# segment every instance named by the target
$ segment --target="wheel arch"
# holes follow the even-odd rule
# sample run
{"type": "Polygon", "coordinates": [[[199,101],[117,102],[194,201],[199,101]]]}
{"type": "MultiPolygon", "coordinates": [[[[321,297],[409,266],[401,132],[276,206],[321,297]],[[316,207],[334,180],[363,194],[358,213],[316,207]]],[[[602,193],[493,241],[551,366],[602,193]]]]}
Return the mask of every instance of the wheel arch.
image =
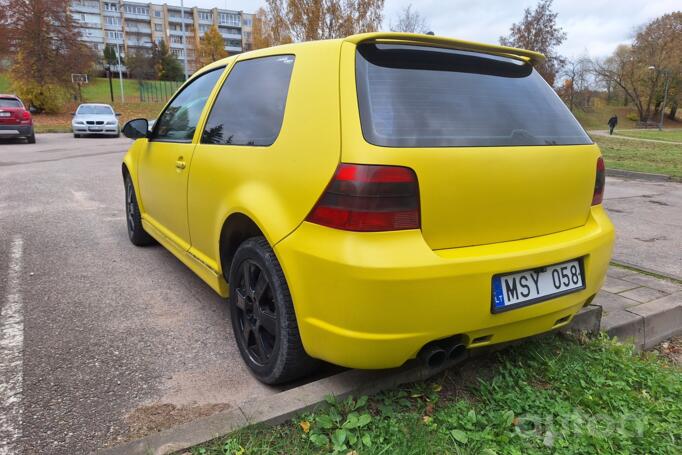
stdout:
{"type": "Polygon", "coordinates": [[[229,279],[229,271],[235,254],[237,249],[242,242],[249,238],[259,236],[267,237],[264,232],[256,222],[249,216],[241,212],[234,212],[229,215],[223,223],[220,234],[218,250],[219,256],[219,266],[226,281],[229,279]]]}

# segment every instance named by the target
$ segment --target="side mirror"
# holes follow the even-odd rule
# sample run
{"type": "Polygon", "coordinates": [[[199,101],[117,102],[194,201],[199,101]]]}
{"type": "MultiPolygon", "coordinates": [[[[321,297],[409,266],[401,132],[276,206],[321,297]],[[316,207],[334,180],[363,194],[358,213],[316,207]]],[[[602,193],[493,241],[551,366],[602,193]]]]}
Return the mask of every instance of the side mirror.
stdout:
{"type": "Polygon", "coordinates": [[[149,121],[148,125],[148,129],[150,133],[151,133],[153,129],[156,122],[156,119],[153,119],[149,121]]]}
{"type": "Polygon", "coordinates": [[[148,137],[148,121],[143,118],[139,118],[128,121],[123,127],[122,132],[125,136],[131,139],[135,139],[148,137]]]}
{"type": "Polygon", "coordinates": [[[71,115],[74,116],[76,115],[76,112],[71,112],[71,115]]]}
{"type": "Polygon", "coordinates": [[[115,116],[120,117],[122,114],[118,112],[117,113],[116,111],[115,116]]]}

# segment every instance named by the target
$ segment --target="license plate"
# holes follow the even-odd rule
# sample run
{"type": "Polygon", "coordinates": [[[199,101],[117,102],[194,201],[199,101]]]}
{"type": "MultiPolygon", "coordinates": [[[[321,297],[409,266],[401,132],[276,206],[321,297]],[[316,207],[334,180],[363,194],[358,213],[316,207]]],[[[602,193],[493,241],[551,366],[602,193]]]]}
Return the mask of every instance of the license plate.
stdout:
{"type": "Polygon", "coordinates": [[[0,117],[10,117],[11,115],[11,113],[9,112],[0,112],[0,117]]]}
{"type": "Polygon", "coordinates": [[[536,269],[494,276],[492,283],[493,296],[492,301],[492,311],[495,313],[518,307],[540,302],[585,288],[582,261],[578,259],[536,269]]]}

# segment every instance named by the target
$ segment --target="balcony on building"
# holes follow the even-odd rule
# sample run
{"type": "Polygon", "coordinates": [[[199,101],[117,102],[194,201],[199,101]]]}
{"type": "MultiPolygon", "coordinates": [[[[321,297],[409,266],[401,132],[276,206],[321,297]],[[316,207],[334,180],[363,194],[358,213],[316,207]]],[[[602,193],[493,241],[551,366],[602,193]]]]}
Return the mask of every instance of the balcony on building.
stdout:
{"type": "Polygon", "coordinates": [[[93,1],[83,1],[73,0],[70,5],[71,11],[75,12],[88,13],[100,14],[99,2],[93,1]]]}

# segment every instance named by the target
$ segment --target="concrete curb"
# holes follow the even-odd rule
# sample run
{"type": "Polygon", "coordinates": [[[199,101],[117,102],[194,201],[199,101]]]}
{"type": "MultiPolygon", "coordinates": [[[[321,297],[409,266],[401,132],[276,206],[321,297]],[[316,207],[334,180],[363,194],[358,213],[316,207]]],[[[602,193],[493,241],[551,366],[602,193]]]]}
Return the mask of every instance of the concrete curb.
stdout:
{"type": "Polygon", "coordinates": [[[618,169],[606,168],[606,175],[612,177],[641,180],[653,182],[665,182],[672,181],[672,178],[669,176],[661,174],[638,172],[618,169]]]}
{"type": "MultiPolygon", "coordinates": [[[[225,435],[254,424],[276,424],[281,423],[302,412],[326,405],[326,397],[332,395],[341,400],[349,395],[359,396],[371,394],[403,384],[424,380],[471,357],[485,355],[503,348],[513,342],[468,351],[459,358],[437,369],[429,369],[414,360],[399,369],[374,371],[360,370],[349,370],[267,397],[246,401],[236,408],[206,417],[126,443],[97,452],[103,455],[161,455],[183,450],[225,435]]],[[[576,314],[570,324],[560,330],[564,332],[571,331],[587,332],[593,334],[598,333],[602,312],[601,307],[589,305],[576,314]]]]}
{"type": "Polygon", "coordinates": [[[203,418],[98,452],[103,455],[162,455],[182,450],[228,434],[244,427],[256,424],[276,424],[281,423],[302,412],[325,405],[327,396],[332,395],[339,399],[352,395],[358,396],[370,394],[402,384],[426,379],[464,360],[469,355],[464,355],[460,358],[438,369],[428,369],[415,361],[400,368],[392,370],[369,371],[363,370],[350,370],[267,397],[246,401],[236,408],[203,418]]]}
{"type": "Polygon", "coordinates": [[[682,292],[677,292],[657,300],[630,308],[606,314],[601,328],[610,336],[623,341],[631,341],[638,350],[649,350],[664,340],[682,334],[682,292]]]}
{"type": "Polygon", "coordinates": [[[644,272],[650,274],[657,275],[672,281],[682,282],[682,277],[678,276],[665,272],[660,271],[635,264],[629,262],[618,258],[614,258],[610,261],[612,265],[628,268],[633,270],[633,272],[644,272]]]}

